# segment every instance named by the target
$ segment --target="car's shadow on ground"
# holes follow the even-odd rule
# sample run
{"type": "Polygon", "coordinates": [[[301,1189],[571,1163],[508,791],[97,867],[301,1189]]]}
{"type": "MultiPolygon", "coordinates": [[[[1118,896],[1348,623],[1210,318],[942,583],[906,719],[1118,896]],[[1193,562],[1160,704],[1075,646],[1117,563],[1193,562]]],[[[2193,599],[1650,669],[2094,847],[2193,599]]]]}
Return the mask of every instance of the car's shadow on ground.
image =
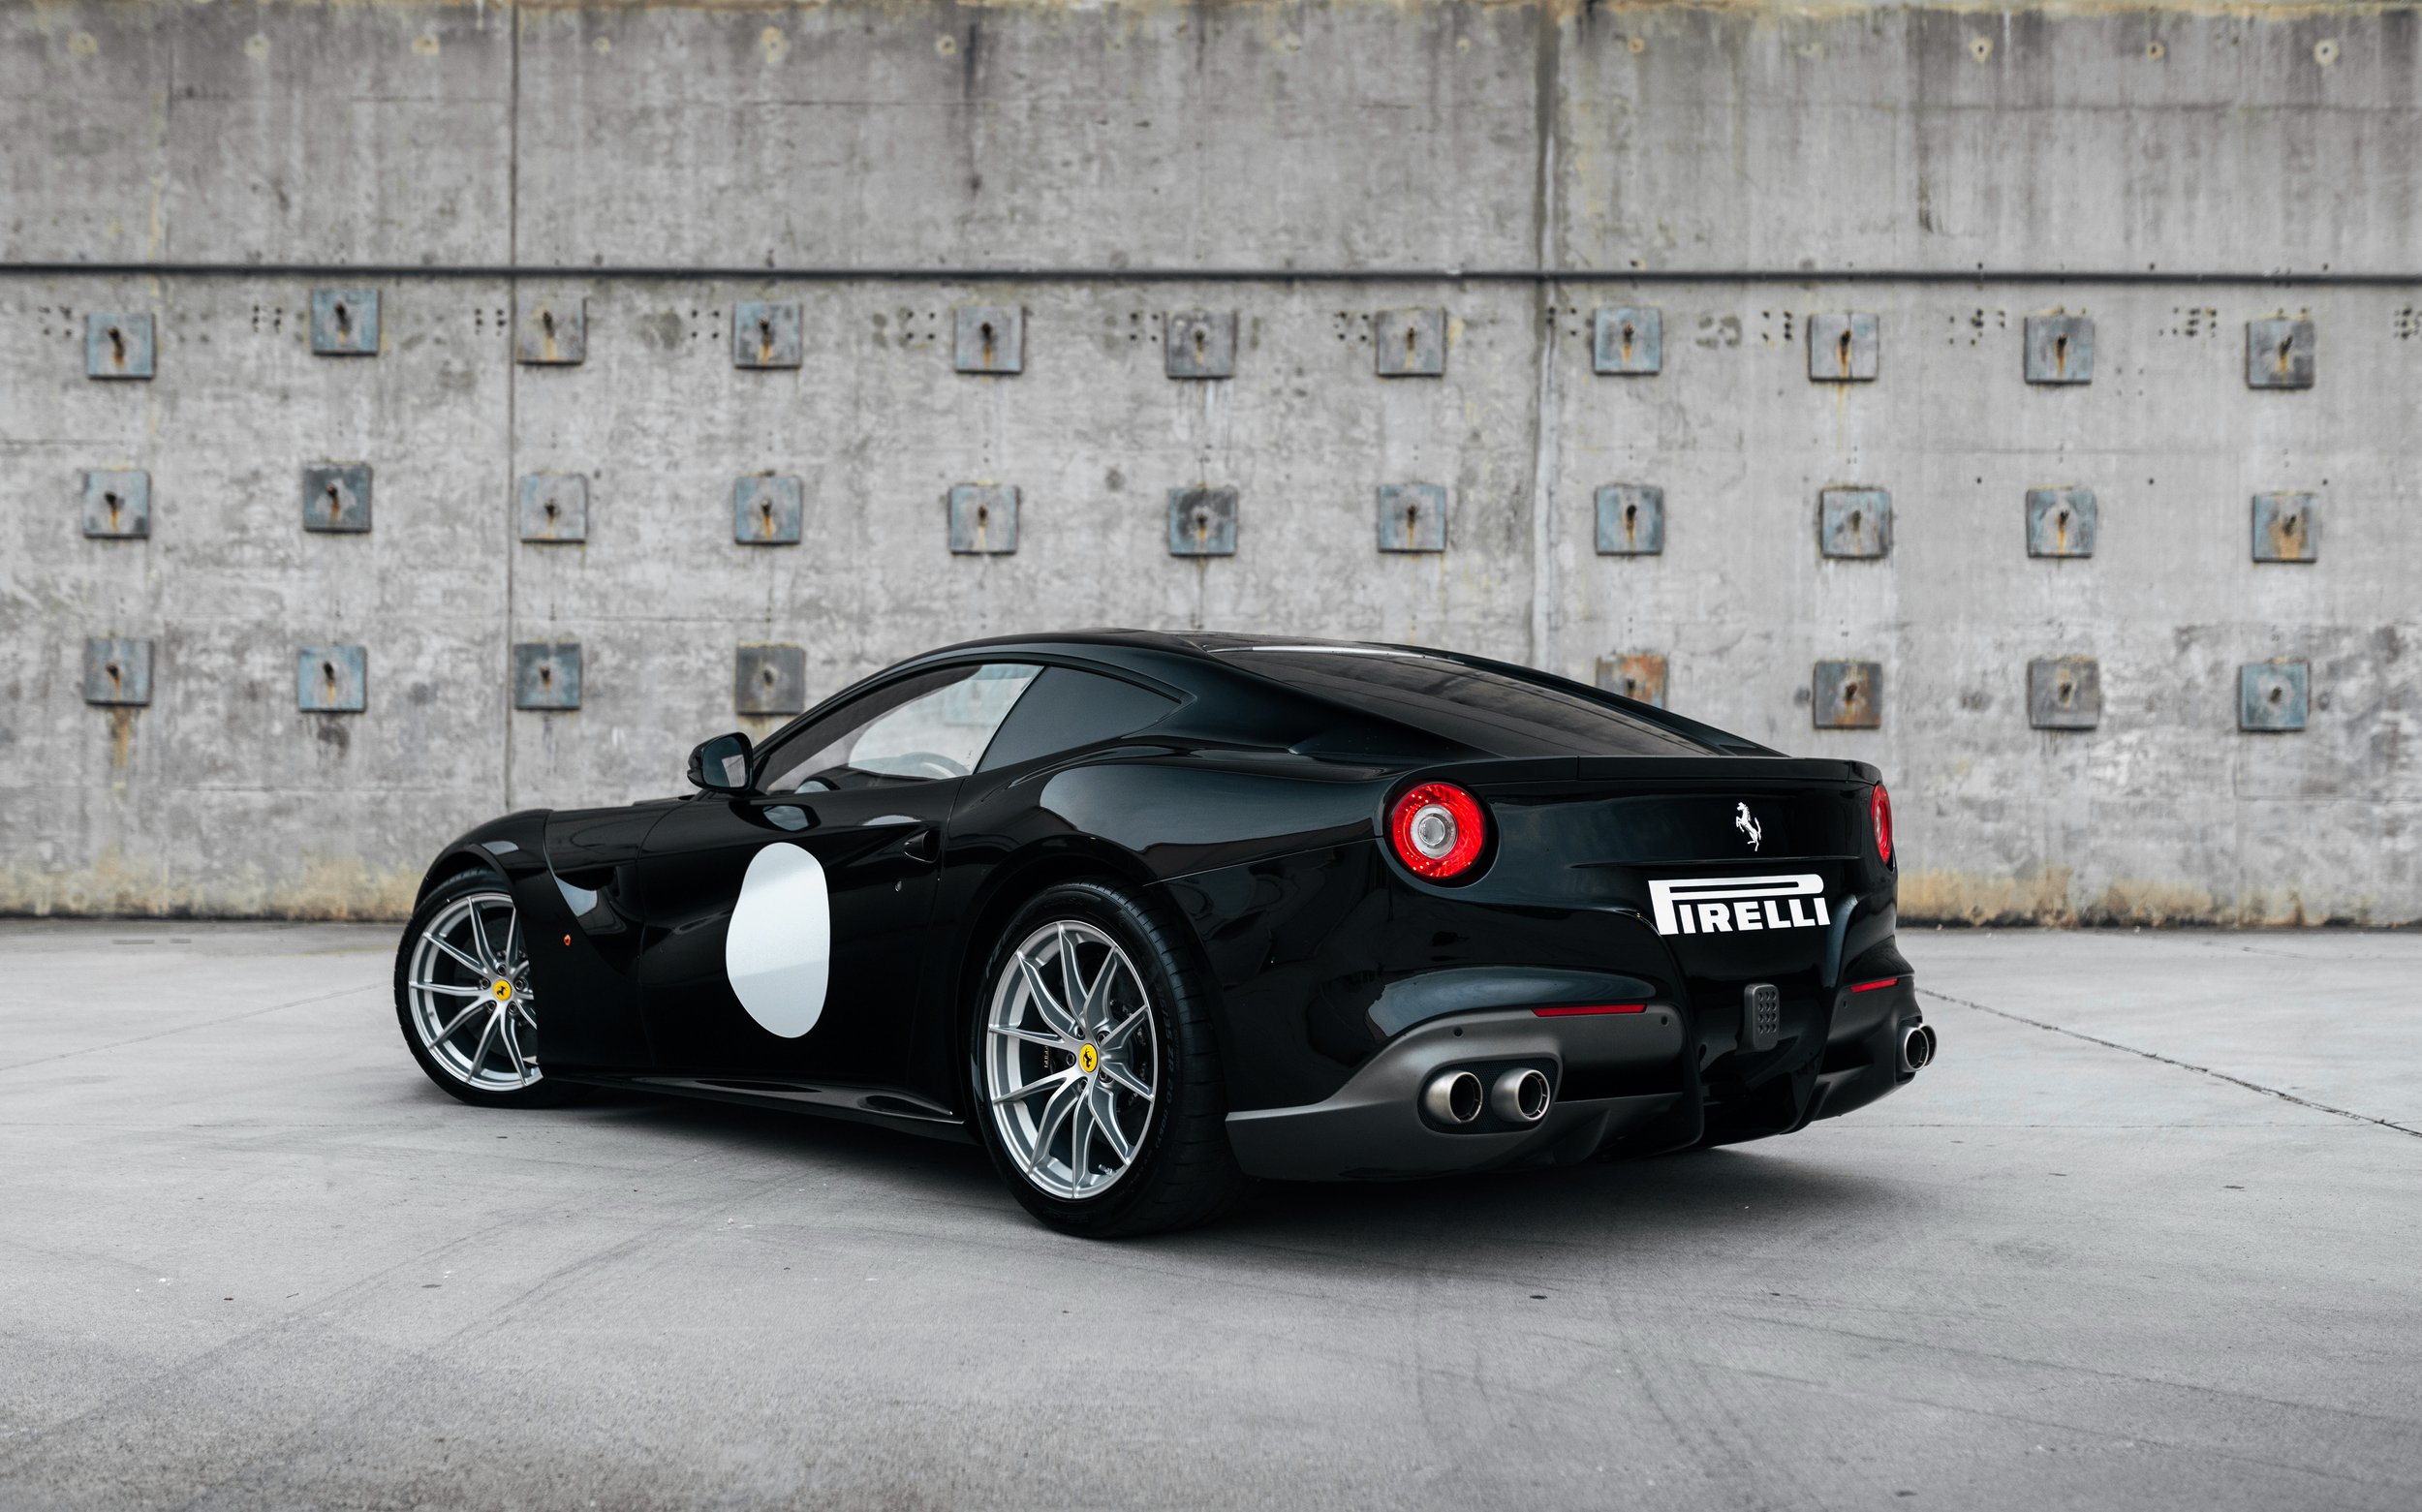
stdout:
{"type": "Polygon", "coordinates": [[[1692,1245],[1711,1236],[1736,1236],[1753,1225],[1771,1243],[1776,1233],[1811,1235],[1863,1220],[1906,1198],[1889,1180],[1792,1156],[1777,1142],[1551,1169],[1505,1171],[1405,1182],[1334,1184],[1269,1183],[1221,1226],[1227,1239],[1280,1247],[1416,1239],[1433,1253],[1461,1247],[1499,1254],[1508,1243],[1539,1246],[1626,1244],[1692,1245]]]}
{"type": "Polygon", "coordinates": [[[923,1137],[897,1129],[828,1115],[792,1112],[722,1100],[592,1087],[569,1113],[577,1118],[632,1131],[654,1131],[668,1140],[705,1142],[732,1152],[793,1157],[846,1167],[868,1178],[930,1183],[941,1189],[927,1195],[965,1195],[959,1190],[1000,1189],[986,1155],[974,1143],[954,1138],[923,1137]]]}
{"type": "MultiPolygon", "coordinates": [[[[1608,1163],[1396,1182],[1317,1184],[1265,1181],[1238,1207],[1207,1227],[1130,1242],[1180,1252],[1239,1244],[1269,1250],[1355,1251],[1382,1260],[1388,1251],[1372,1246],[1418,1240],[1434,1262],[1442,1245],[1497,1252],[1509,1243],[1683,1246],[1754,1227],[1768,1245],[1795,1234],[1815,1236],[1908,1204],[1911,1193],[1887,1178],[1793,1154],[1787,1137],[1755,1144],[1608,1163]]],[[[1004,1224],[1032,1224],[1002,1186],[985,1154],[974,1144],[923,1138],[870,1125],[712,1101],[601,1090],[577,1110],[580,1117],[732,1150],[839,1168],[871,1181],[898,1184],[904,1200],[990,1209],[1004,1224]]]]}

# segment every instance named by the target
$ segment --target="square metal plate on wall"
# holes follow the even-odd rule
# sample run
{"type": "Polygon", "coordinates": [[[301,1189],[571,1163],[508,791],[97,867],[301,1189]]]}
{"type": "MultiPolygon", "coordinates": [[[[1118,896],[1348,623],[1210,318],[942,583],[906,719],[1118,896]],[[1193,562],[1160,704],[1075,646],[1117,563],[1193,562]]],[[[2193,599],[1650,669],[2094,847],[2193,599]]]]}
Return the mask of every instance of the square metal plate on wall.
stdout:
{"type": "Polygon", "coordinates": [[[366,648],[359,645],[325,645],[299,647],[296,665],[297,708],[303,712],[329,713],[359,713],[366,708],[366,648]]]}
{"type": "Polygon", "coordinates": [[[964,483],[951,487],[947,500],[948,549],[955,554],[1011,554],[1016,550],[1020,493],[1014,485],[964,483]]]}
{"type": "Polygon", "coordinates": [[[803,482],[794,476],[756,476],[736,478],[732,490],[734,541],[754,545],[795,544],[802,539],[803,517],[803,482]]]}
{"type": "Polygon", "coordinates": [[[512,681],[515,709],[540,711],[578,710],[582,697],[582,654],[580,644],[574,643],[516,643],[512,648],[512,681]]]}
{"type": "Polygon", "coordinates": [[[1234,555],[1237,547],[1238,491],[1235,487],[1195,486],[1168,490],[1168,549],[1172,555],[1199,557],[1234,555]]]}
{"type": "Polygon", "coordinates": [[[525,293],[520,296],[514,330],[514,356],[518,363],[533,365],[577,365],[585,360],[585,299],[584,295],[525,293]]]}
{"type": "Polygon", "coordinates": [[[2312,387],[2315,382],[2315,324],[2308,319],[2270,318],[2247,323],[2247,384],[2253,388],[2302,389],[2312,387]]]}
{"type": "Polygon", "coordinates": [[[378,355],[381,344],[381,317],[380,294],[374,288],[319,288],[312,293],[310,329],[313,352],[325,355],[378,355]]]}
{"type": "Polygon", "coordinates": [[[302,527],[310,533],[368,534],[372,527],[372,469],[368,463],[327,463],[305,467],[302,473],[300,501],[302,527]]]}
{"type": "Polygon", "coordinates": [[[1599,375],[1647,376],[1661,371],[1661,311],[1652,307],[1605,307],[1595,310],[1593,320],[1593,369],[1599,375]]]}
{"type": "Polygon", "coordinates": [[[2098,725],[2101,709],[2098,663],[2095,658],[2049,658],[2030,661],[2028,671],[2028,708],[2031,726],[2047,729],[2092,729],[2098,725]]]}
{"type": "Polygon", "coordinates": [[[1598,658],[1596,665],[1596,684],[1601,689],[1661,709],[1667,707],[1668,663],[1665,655],[1642,652],[1598,658]]]}
{"type": "Polygon", "coordinates": [[[795,715],[807,708],[805,656],[804,649],[796,644],[742,644],[735,651],[734,675],[735,712],[744,715],[795,715]]]}
{"type": "Polygon", "coordinates": [[[150,534],[150,480],[146,471],[86,471],[82,476],[81,533],[89,539],[147,540],[150,534]]]}
{"type": "Polygon", "coordinates": [[[1819,661],[1815,664],[1812,686],[1812,718],[1816,728],[1871,729],[1879,727],[1882,689],[1880,663],[1865,661],[1819,661]]]}
{"type": "Polygon", "coordinates": [[[1169,312],[1164,319],[1164,342],[1165,374],[1172,379],[1227,379],[1234,375],[1238,318],[1235,311],[1212,312],[1169,312]]]}
{"type": "Polygon", "coordinates": [[[797,302],[764,301],[734,301],[731,317],[730,345],[732,366],[743,369],[791,369],[802,366],[801,307],[797,302]]]}
{"type": "Polygon", "coordinates": [[[576,475],[526,474],[517,482],[515,504],[516,535],[521,541],[534,543],[578,543],[586,541],[588,519],[587,478],[576,475]]]}
{"type": "Polygon", "coordinates": [[[1888,490],[1857,487],[1831,487],[1820,490],[1818,526],[1820,554],[1828,558],[1880,558],[1889,554],[1891,542],[1891,504],[1888,490]]]}
{"type": "Polygon", "coordinates": [[[87,377],[108,380],[145,380],[154,377],[155,346],[154,317],[149,313],[95,313],[87,315],[85,350],[87,377]]]}
{"type": "Polygon", "coordinates": [[[2098,526],[2098,508],[2094,490],[2080,487],[2029,489],[2025,496],[2028,555],[2035,558],[2086,558],[2095,555],[2098,526]]]}
{"type": "Polygon", "coordinates": [[[1378,489],[1378,546],[1384,553],[1436,553],[1445,551],[1447,494],[1444,486],[1425,483],[1382,484],[1378,489]]]}
{"type": "Polygon", "coordinates": [[[1381,377],[1443,376],[1446,358],[1446,311],[1442,307],[1383,310],[1372,316],[1371,330],[1376,371],[1381,377]]]}
{"type": "Polygon", "coordinates": [[[1874,313],[1815,313],[1806,320],[1810,380],[1817,382],[1868,382],[1877,379],[1879,367],[1879,320],[1874,313]]]}
{"type": "Polygon", "coordinates": [[[1595,538],[1598,555],[1635,555],[1661,554],[1665,540],[1665,514],[1662,488],[1655,485],[1608,484],[1595,490],[1596,526],[1595,538]]]}
{"type": "Polygon", "coordinates": [[[2251,555],[2254,562],[2311,563],[2317,562],[2317,507],[2315,495],[2308,491],[2284,491],[2253,494],[2251,513],[2251,555]]]}
{"type": "Polygon", "coordinates": [[[2305,730],[2309,712],[2310,664],[2302,661],[2277,660],[2240,666],[2239,726],[2241,730],[2260,732],[2289,732],[2305,730]]]}
{"type": "Polygon", "coordinates": [[[970,306],[954,310],[954,366],[959,373],[1013,375],[1023,371],[1023,309],[1018,307],[970,306]]]}
{"type": "Polygon", "coordinates": [[[150,640],[116,638],[87,638],[84,648],[82,689],[84,701],[89,704],[110,706],[144,706],[151,702],[153,644],[150,640]]]}
{"type": "Polygon", "coordinates": [[[2027,317],[2024,323],[2024,378],[2031,385],[2076,385],[2092,383],[2095,358],[2095,323],[2086,316],[2062,315],[2027,317]]]}

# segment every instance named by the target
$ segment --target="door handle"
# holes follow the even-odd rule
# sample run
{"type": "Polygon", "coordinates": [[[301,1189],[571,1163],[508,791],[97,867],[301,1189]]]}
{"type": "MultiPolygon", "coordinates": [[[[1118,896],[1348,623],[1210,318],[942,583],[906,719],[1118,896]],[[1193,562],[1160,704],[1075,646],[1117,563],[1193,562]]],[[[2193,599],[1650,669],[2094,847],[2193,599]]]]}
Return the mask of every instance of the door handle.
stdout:
{"type": "Polygon", "coordinates": [[[920,862],[932,862],[939,858],[938,831],[929,826],[920,828],[901,842],[901,853],[908,858],[920,862]]]}

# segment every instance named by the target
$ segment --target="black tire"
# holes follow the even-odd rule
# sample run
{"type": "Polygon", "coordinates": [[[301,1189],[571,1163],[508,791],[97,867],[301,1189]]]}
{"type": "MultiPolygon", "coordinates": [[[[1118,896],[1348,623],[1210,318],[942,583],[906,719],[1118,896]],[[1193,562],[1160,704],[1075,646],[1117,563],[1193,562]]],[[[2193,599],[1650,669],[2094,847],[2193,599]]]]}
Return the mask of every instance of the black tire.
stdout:
{"type": "Polygon", "coordinates": [[[1003,1181],[1031,1215],[1057,1230],[1080,1237],[1109,1239],[1174,1230],[1209,1220],[1239,1200],[1253,1184],[1236,1164],[1225,1128],[1225,1090],[1210,1014],[1212,990],[1207,972],[1196,963],[1178,927],[1165,922],[1134,892],[1108,881],[1072,881],[1048,887],[1018,910],[1003,927],[973,984],[965,1050],[973,1124],[1003,1181]],[[986,1053],[994,993],[1020,943],[1060,922],[1089,926],[1117,941],[1144,990],[1155,1038],[1155,1095],[1133,1157],[1104,1191],[1072,1199],[1039,1187],[1010,1153],[987,1094],[986,1053]]]}
{"type": "MultiPolygon", "coordinates": [[[[474,868],[453,875],[433,888],[414,912],[397,950],[393,986],[398,1026],[410,1054],[432,1082],[462,1102],[491,1108],[536,1108],[561,1105],[578,1095],[576,1087],[543,1077],[533,1055],[520,1055],[516,1042],[512,1055],[524,1065],[530,1080],[518,1086],[481,1085],[465,1077],[461,1064],[471,1061],[470,1047],[477,1042],[481,1053],[474,1069],[510,1066],[513,1060],[500,1061],[492,1040],[476,1037],[483,1026],[479,1016],[439,1043],[449,1049],[433,1054],[417,1020],[416,995],[476,1010],[485,998],[458,994],[476,981],[468,967],[438,949],[422,952],[423,937],[442,920],[459,912],[466,900],[502,898],[502,904],[472,904],[482,928],[512,909],[511,892],[503,879],[489,869],[474,868]],[[440,963],[430,980],[442,981],[450,990],[446,996],[414,992],[416,960],[440,963]]],[[[539,1008],[531,1007],[512,1017],[512,1009],[491,1009],[490,1016],[525,1034],[539,1008]]],[[[478,956],[463,924],[449,932],[450,942],[478,956]]],[[[532,992],[520,995],[529,1003],[543,1002],[543,994],[532,992]]],[[[509,941],[489,941],[499,953],[512,948],[509,941]]],[[[527,986],[526,946],[522,971],[513,973],[527,986]]]]}

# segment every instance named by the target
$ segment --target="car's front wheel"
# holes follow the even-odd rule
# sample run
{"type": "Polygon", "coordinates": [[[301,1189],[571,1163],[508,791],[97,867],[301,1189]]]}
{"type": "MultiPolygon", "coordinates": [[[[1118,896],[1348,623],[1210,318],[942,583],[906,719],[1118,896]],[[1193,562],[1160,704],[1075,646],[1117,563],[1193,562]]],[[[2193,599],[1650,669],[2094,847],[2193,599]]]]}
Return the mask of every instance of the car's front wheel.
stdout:
{"type": "Polygon", "coordinates": [[[544,1079],[535,1053],[538,1003],[532,984],[527,941],[513,898],[500,878],[486,871],[467,871],[439,884],[417,909],[398,949],[394,984],[398,1023],[414,1059],[436,1085],[462,1101],[492,1107],[548,1106],[565,1101],[571,1088],[544,1079]]]}
{"type": "Polygon", "coordinates": [[[1249,1185],[1227,1144],[1223,1089],[1209,1019],[1208,983],[1175,938],[1137,898],[1119,886],[1087,881],[1049,887],[1017,911],[999,937],[981,976],[970,1027],[971,1076],[978,1133],[1010,1189],[1033,1215],[1062,1231],[1091,1237],[1118,1237],[1181,1227],[1212,1218],[1249,1185]]]}

